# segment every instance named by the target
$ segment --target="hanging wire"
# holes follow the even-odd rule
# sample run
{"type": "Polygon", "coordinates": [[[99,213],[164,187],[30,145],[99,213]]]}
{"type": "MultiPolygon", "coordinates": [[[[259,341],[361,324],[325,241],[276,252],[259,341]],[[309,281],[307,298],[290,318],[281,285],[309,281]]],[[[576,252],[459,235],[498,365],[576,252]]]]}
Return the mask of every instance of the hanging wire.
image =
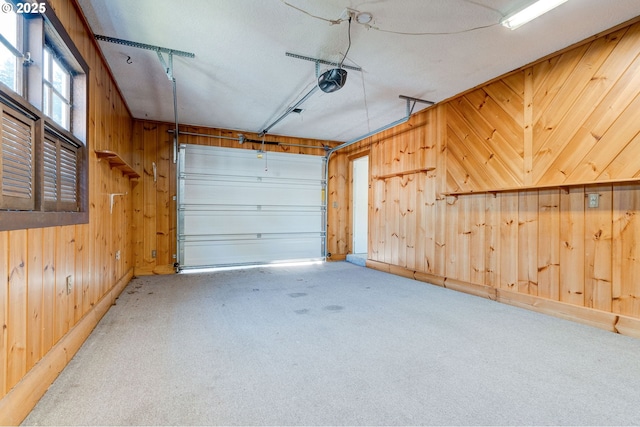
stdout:
{"type": "Polygon", "coordinates": [[[362,80],[363,98],[366,116],[368,133],[369,132],[371,131],[369,112],[367,98],[366,88],[365,86],[364,73],[361,73],[362,77],[362,80]]]}
{"type": "MultiPolygon", "coordinates": [[[[367,29],[371,29],[382,32],[392,34],[412,36],[428,36],[451,35],[461,34],[489,28],[500,25],[500,19],[499,21],[490,24],[474,27],[456,31],[434,32],[407,32],[384,29],[382,28],[367,24],[363,24],[367,29]]],[[[332,25],[341,24],[345,19],[340,18],[335,20],[325,18],[320,16],[314,15],[283,0],[281,0],[283,4],[292,8],[313,18],[327,22],[328,22],[332,25]]],[[[497,9],[484,5],[473,0],[461,0],[467,3],[490,10],[500,15],[501,20],[505,15],[497,9]]],[[[351,23],[351,16],[349,16],[348,22],[351,23]]]]}
{"type": "Polygon", "coordinates": [[[289,3],[283,0],[281,0],[284,4],[309,16],[313,18],[328,22],[332,25],[336,25],[341,23],[343,20],[341,19],[333,20],[314,15],[308,12],[289,3]]]}
{"type": "Polygon", "coordinates": [[[374,30],[386,33],[401,35],[416,36],[422,36],[429,35],[433,36],[444,35],[453,35],[476,31],[477,30],[489,28],[500,25],[499,22],[492,24],[481,26],[471,28],[457,31],[447,32],[405,32],[389,30],[382,29],[378,27],[372,26],[367,24],[366,27],[374,30]]]}
{"type": "Polygon", "coordinates": [[[339,68],[342,68],[344,62],[350,49],[351,45],[351,24],[352,18],[353,17],[349,16],[348,23],[348,47],[344,55],[342,60],[339,65],[339,68]]]}

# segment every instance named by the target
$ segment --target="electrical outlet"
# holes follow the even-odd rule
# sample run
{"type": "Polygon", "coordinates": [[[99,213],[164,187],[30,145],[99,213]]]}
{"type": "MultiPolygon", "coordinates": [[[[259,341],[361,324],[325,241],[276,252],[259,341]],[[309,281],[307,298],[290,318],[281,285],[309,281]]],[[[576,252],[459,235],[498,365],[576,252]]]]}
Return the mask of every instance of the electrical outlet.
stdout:
{"type": "Polygon", "coordinates": [[[73,276],[70,275],[66,277],[66,291],[67,295],[71,294],[73,286],[73,276]]]}
{"type": "Polygon", "coordinates": [[[151,256],[152,258],[156,258],[157,254],[156,250],[152,250],[151,252],[151,256]]]}
{"type": "Polygon", "coordinates": [[[597,208],[599,205],[599,194],[597,193],[592,193],[588,194],[588,207],[591,208],[597,208]]]}
{"type": "Polygon", "coordinates": [[[117,251],[116,251],[115,255],[115,259],[118,260],[120,260],[120,250],[119,250],[117,251]]]}

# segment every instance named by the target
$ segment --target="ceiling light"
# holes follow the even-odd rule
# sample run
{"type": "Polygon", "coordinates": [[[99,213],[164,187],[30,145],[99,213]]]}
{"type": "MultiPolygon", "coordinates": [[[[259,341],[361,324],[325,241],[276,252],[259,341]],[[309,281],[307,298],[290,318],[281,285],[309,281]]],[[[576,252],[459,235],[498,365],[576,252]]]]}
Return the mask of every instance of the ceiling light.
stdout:
{"type": "Polygon", "coordinates": [[[513,30],[536,18],[545,13],[566,2],[568,0],[538,0],[524,9],[504,19],[499,22],[504,26],[512,30],[513,30]]]}
{"type": "Polygon", "coordinates": [[[371,13],[365,12],[361,12],[356,15],[356,21],[360,24],[368,24],[372,21],[373,17],[372,17],[371,13]]]}

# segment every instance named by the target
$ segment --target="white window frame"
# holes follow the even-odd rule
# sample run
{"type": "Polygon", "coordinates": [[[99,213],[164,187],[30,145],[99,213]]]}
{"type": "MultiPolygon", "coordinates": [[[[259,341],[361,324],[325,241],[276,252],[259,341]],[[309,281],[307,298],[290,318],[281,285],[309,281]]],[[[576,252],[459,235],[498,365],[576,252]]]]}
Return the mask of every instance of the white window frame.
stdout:
{"type": "MultiPolygon", "coordinates": [[[[14,16],[16,23],[16,34],[14,34],[16,41],[15,45],[3,35],[0,28],[0,49],[6,49],[8,53],[14,56],[14,85],[13,90],[20,95],[24,95],[23,68],[24,61],[28,61],[28,57],[24,53],[24,20],[22,15],[16,13],[13,9],[11,12],[1,12],[4,18],[8,16],[14,16]]],[[[0,0],[0,6],[8,2],[8,0],[0,0]]]]}

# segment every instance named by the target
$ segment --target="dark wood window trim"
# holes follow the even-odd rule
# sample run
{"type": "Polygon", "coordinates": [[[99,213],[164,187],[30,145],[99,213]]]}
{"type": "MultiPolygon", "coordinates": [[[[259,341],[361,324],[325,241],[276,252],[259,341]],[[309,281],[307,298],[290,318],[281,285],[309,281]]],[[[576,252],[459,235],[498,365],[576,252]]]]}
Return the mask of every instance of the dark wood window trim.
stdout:
{"type": "MultiPolygon", "coordinates": [[[[79,93],[73,91],[74,101],[79,108],[74,109],[73,114],[74,126],[72,133],[65,130],[48,119],[44,119],[43,113],[33,105],[41,106],[42,98],[35,93],[29,94],[29,88],[26,93],[31,102],[27,101],[0,83],[0,93],[3,103],[30,112],[33,116],[38,118],[35,122],[35,134],[34,149],[37,153],[35,157],[35,179],[34,210],[25,211],[11,210],[0,210],[0,231],[82,224],[87,224],[89,220],[89,189],[88,182],[89,168],[88,153],[89,147],[87,129],[88,131],[89,68],[55,14],[51,6],[47,1],[45,15],[38,15],[43,25],[51,25],[66,48],[73,56],[83,71],[78,77],[84,89],[79,93]],[[45,212],[44,189],[43,156],[43,143],[45,132],[45,120],[47,128],[55,130],[59,135],[78,144],[78,166],[79,174],[77,183],[78,199],[78,212],[45,212]]],[[[30,78],[27,85],[42,85],[42,80],[38,78],[30,78]]],[[[29,42],[29,50],[41,43],[31,38],[29,42]]],[[[30,25],[36,24],[37,16],[28,20],[30,25]]],[[[44,49],[43,45],[38,49],[44,49]]]]}

